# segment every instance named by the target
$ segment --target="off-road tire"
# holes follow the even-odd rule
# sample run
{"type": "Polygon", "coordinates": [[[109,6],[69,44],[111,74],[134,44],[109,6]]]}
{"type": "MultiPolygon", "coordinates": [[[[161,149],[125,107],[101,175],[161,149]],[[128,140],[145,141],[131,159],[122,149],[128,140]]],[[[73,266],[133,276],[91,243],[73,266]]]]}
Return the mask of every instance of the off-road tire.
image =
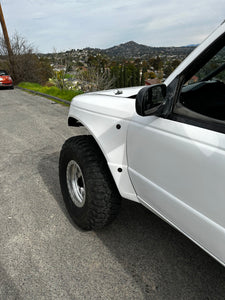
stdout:
{"type": "MultiPolygon", "coordinates": [[[[88,135],[71,137],[64,144],[61,151],[59,162],[59,174],[61,189],[64,201],[68,211],[71,217],[76,224],[84,230],[101,229],[111,222],[117,216],[120,206],[121,198],[113,179],[105,159],[99,147],[93,137],[88,135]],[[75,197],[71,197],[71,186],[68,182],[68,168],[70,171],[70,165],[79,167],[84,183],[79,186],[84,186],[85,192],[84,202],[77,204],[73,201],[75,197]]],[[[82,191],[84,194],[83,188],[79,188],[83,190],[82,191]]]]}

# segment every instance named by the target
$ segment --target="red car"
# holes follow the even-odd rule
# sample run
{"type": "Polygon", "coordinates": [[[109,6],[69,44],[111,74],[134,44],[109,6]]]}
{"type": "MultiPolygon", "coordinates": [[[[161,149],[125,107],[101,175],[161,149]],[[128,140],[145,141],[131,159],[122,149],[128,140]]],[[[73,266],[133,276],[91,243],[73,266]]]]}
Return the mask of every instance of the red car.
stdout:
{"type": "Polygon", "coordinates": [[[0,70],[0,88],[3,87],[8,87],[12,89],[14,88],[13,81],[10,75],[4,70],[0,70]]]}

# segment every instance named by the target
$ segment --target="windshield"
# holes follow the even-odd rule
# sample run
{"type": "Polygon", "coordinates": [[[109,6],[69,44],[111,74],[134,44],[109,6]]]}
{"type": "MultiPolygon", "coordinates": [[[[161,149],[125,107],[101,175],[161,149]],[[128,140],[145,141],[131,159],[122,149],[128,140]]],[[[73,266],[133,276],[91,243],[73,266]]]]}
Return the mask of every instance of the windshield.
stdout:
{"type": "Polygon", "coordinates": [[[0,70],[0,76],[7,75],[9,74],[5,71],[3,70],[2,70],[0,70]]]}
{"type": "Polygon", "coordinates": [[[192,76],[190,80],[187,81],[185,85],[193,84],[193,83],[212,80],[217,80],[222,82],[225,83],[225,47],[223,47],[219,52],[202,67],[197,73],[192,76]]]}

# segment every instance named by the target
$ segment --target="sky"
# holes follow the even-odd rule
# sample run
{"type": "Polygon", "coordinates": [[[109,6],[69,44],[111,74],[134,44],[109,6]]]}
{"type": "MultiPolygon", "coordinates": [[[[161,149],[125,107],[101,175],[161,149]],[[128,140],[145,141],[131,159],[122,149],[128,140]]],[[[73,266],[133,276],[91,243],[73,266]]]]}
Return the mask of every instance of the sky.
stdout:
{"type": "Polygon", "coordinates": [[[25,38],[39,52],[44,53],[64,51],[74,49],[81,49],[88,47],[105,49],[117,45],[131,41],[150,46],[181,46],[200,43],[210,33],[218,26],[222,23],[225,18],[225,0],[189,0],[187,1],[179,0],[88,0],[0,0],[8,31],[9,37],[16,33],[25,38]]]}

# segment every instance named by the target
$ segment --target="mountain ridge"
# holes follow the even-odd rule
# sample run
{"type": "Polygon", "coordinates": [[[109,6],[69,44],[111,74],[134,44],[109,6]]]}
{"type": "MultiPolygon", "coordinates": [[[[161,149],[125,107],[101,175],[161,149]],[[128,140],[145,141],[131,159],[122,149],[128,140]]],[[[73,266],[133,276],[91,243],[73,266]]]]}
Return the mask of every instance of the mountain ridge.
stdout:
{"type": "Polygon", "coordinates": [[[104,49],[87,47],[82,50],[95,51],[98,53],[104,54],[112,58],[143,58],[148,56],[165,55],[170,55],[185,56],[191,52],[196,46],[196,45],[179,46],[179,47],[174,46],[168,47],[157,47],[149,46],[142,44],[140,44],[134,41],[130,41],[104,49]]]}

